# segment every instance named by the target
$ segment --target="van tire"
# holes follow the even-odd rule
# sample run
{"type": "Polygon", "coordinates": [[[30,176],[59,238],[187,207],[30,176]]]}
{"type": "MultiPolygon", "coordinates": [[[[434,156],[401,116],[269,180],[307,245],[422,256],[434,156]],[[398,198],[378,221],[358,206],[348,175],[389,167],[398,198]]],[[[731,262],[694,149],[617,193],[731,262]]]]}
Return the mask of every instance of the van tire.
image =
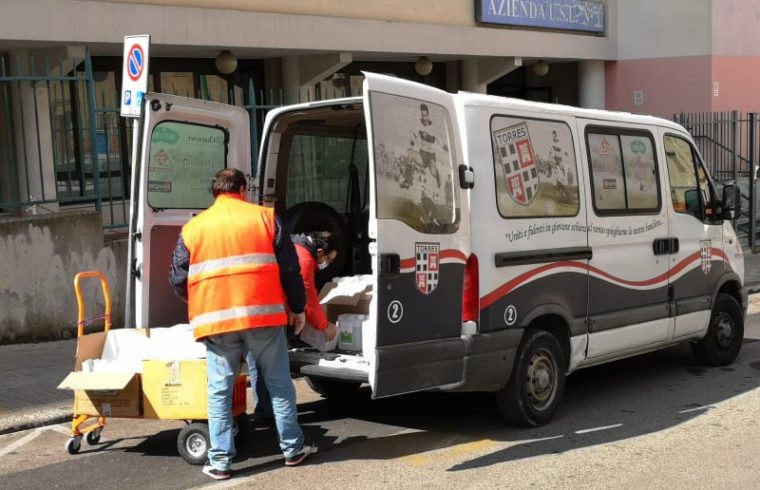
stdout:
{"type": "Polygon", "coordinates": [[[316,275],[317,286],[320,286],[334,277],[344,273],[348,259],[348,243],[346,227],[337,211],[327,204],[315,201],[307,201],[295,205],[287,210],[283,217],[284,226],[290,235],[315,231],[330,231],[334,237],[338,256],[323,270],[317,270],[316,275]]]}
{"type": "Polygon", "coordinates": [[[355,381],[346,381],[320,377],[310,376],[306,376],[306,382],[311,389],[323,397],[329,399],[344,399],[355,394],[361,385],[361,382],[355,381]]]}
{"type": "Polygon", "coordinates": [[[525,335],[518,352],[510,379],[506,386],[496,393],[497,403],[500,414],[506,421],[512,424],[533,427],[545,424],[552,418],[564,394],[566,363],[564,354],[559,342],[551,333],[541,330],[528,330],[525,335]]]}
{"type": "Polygon", "coordinates": [[[705,337],[699,341],[691,344],[693,354],[700,363],[709,366],[724,366],[733,362],[739,354],[744,336],[744,319],[741,307],[735,298],[727,294],[721,293],[717,297],[711,314],[710,321],[705,337]]]}

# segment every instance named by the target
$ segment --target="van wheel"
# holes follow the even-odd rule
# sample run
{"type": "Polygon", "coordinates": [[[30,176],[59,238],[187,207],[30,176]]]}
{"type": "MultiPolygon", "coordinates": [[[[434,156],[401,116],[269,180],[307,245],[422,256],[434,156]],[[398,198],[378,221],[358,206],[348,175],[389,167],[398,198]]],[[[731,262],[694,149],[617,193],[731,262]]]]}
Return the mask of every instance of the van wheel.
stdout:
{"type": "Polygon", "coordinates": [[[284,225],[290,234],[295,234],[316,231],[329,231],[334,235],[337,251],[337,257],[323,270],[316,272],[316,279],[318,287],[335,277],[343,274],[348,258],[348,246],[347,233],[340,215],[330,206],[324,203],[315,201],[307,201],[295,205],[287,210],[283,218],[284,225]]]}
{"type": "Polygon", "coordinates": [[[332,399],[341,399],[349,397],[356,393],[362,382],[350,381],[345,381],[319,377],[310,376],[306,376],[307,383],[311,389],[325,398],[332,399]]]}
{"type": "Polygon", "coordinates": [[[711,314],[710,323],[705,337],[699,341],[691,344],[692,351],[697,360],[701,363],[708,366],[724,366],[732,363],[739,354],[744,336],[744,321],[741,307],[735,298],[727,294],[720,293],[717,298],[711,314]]]}
{"type": "Polygon", "coordinates": [[[552,418],[563,396],[565,387],[565,361],[562,349],[558,341],[551,333],[541,330],[527,331],[519,350],[509,382],[496,395],[500,414],[507,422],[518,425],[533,427],[545,424],[552,418]]]}

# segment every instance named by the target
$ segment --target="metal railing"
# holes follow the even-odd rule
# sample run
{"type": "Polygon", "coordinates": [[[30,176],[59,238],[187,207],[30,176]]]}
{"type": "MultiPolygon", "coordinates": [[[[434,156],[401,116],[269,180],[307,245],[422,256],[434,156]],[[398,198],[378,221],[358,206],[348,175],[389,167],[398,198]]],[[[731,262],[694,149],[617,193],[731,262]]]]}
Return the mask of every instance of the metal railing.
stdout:
{"type": "MultiPolygon", "coordinates": [[[[102,213],[105,228],[122,228],[128,225],[129,216],[131,144],[134,119],[121,117],[116,94],[100,86],[92,67],[88,50],[81,59],[62,56],[53,62],[50,56],[29,56],[10,59],[0,53],[0,220],[3,216],[18,217],[33,214],[61,212],[70,209],[92,209],[102,213]]],[[[327,94],[319,86],[316,92],[286,93],[282,90],[256,90],[252,76],[243,75],[236,86],[229,82],[225,93],[216,92],[202,83],[195,96],[205,99],[227,101],[247,109],[251,119],[251,175],[256,173],[261,129],[268,111],[291,102],[304,102],[323,98],[349,95],[345,88],[339,93],[331,83],[327,94]]]]}
{"type": "Polygon", "coordinates": [[[127,221],[125,200],[129,177],[126,162],[128,149],[119,137],[124,131],[119,127],[118,109],[108,109],[104,102],[97,106],[95,84],[89,51],[85,51],[83,58],[19,55],[12,59],[8,56],[0,56],[0,215],[14,217],[87,208],[103,212],[106,228],[124,226],[127,221]]]}

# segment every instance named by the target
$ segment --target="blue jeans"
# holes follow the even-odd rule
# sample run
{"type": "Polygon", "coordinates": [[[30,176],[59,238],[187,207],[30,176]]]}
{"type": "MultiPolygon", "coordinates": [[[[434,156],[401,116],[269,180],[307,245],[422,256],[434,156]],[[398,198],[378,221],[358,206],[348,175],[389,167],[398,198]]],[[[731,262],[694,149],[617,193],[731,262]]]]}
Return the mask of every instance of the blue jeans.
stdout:
{"type": "Polygon", "coordinates": [[[255,414],[260,416],[269,418],[273,417],[272,405],[270,395],[265,383],[261,376],[259,376],[255,360],[250,351],[246,357],[246,362],[248,366],[250,380],[255,406],[255,414]]]}
{"type": "Polygon", "coordinates": [[[295,388],[290,377],[285,328],[281,327],[270,328],[256,328],[246,331],[213,336],[206,339],[207,355],[208,399],[208,417],[211,447],[208,452],[209,463],[213,468],[224,471],[229,470],[231,462],[236,453],[234,443],[232,425],[232,395],[234,383],[240,368],[241,358],[249,350],[258,368],[257,373],[262,377],[270,391],[274,417],[279,436],[280,447],[285,457],[291,457],[302,451],[304,443],[303,432],[298,424],[295,388]]]}

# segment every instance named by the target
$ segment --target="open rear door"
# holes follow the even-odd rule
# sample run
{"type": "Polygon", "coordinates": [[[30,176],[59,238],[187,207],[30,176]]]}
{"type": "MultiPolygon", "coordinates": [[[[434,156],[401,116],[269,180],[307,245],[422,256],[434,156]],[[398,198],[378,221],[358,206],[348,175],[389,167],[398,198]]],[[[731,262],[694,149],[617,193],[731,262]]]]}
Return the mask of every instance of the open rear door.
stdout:
{"type": "Polygon", "coordinates": [[[130,254],[128,293],[133,299],[132,317],[137,328],[164,326],[187,322],[187,306],[175,296],[168,280],[171,257],[182,226],[192,217],[212,204],[211,182],[214,175],[224,167],[235,167],[250,175],[251,150],[250,145],[249,118],[247,111],[239,107],[161,94],[147,94],[145,102],[138,163],[133,172],[133,205],[130,220],[130,254]]]}
{"type": "Polygon", "coordinates": [[[376,320],[374,368],[369,376],[374,398],[458,384],[463,379],[465,347],[462,337],[462,295],[465,264],[470,252],[468,199],[459,182],[459,167],[463,162],[456,114],[452,95],[428,86],[381,75],[365,74],[364,102],[370,149],[370,237],[376,241],[371,252],[375,261],[376,289],[371,313],[376,320]]]}

